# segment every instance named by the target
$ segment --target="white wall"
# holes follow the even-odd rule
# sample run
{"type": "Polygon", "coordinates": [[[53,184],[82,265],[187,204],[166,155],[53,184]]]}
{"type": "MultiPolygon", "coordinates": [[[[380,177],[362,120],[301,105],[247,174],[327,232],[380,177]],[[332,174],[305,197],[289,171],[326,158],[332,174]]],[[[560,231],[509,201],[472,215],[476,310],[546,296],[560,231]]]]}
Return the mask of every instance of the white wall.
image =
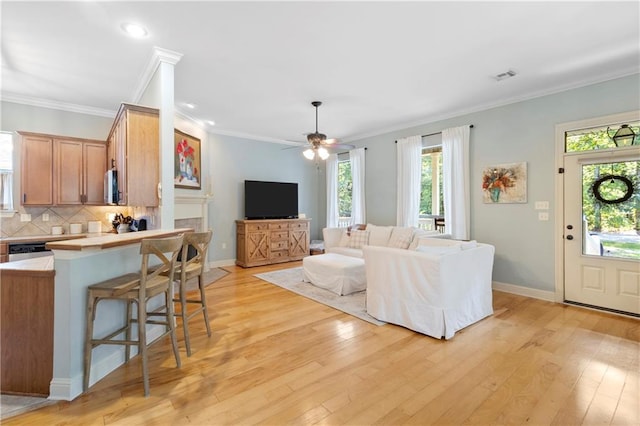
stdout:
{"type": "Polygon", "coordinates": [[[366,193],[368,222],[381,225],[394,225],[396,218],[396,154],[394,141],[401,137],[437,132],[450,127],[472,124],[470,145],[471,189],[471,238],[497,246],[493,279],[498,282],[551,292],[555,291],[554,274],[555,257],[554,250],[554,230],[555,124],[640,109],[640,80],[638,74],[627,77],[457,117],[351,142],[358,146],[366,146],[366,193]],[[484,204],[482,200],[481,175],[483,168],[487,165],[526,161],[528,166],[528,202],[524,204],[484,204]],[[534,201],[550,201],[550,220],[546,222],[538,221],[534,201]]]}

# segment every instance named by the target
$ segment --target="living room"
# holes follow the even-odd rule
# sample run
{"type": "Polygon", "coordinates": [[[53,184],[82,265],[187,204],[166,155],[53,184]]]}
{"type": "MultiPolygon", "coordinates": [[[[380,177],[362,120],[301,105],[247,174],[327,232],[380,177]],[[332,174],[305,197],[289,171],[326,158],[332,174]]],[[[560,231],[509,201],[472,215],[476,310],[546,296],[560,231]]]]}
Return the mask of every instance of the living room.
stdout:
{"type": "MultiPolygon", "coordinates": [[[[595,80],[578,78],[569,86],[537,91],[521,98],[513,98],[481,106],[461,105],[456,114],[413,120],[398,128],[389,127],[384,131],[348,139],[348,143],[358,147],[366,147],[366,208],[367,222],[379,225],[394,225],[396,221],[396,140],[407,136],[437,133],[448,128],[473,124],[470,141],[471,238],[496,247],[493,275],[494,285],[497,289],[548,301],[556,301],[558,253],[556,249],[560,213],[557,209],[556,179],[557,175],[556,126],[565,123],[640,110],[640,79],[637,70],[595,80]],[[527,162],[527,203],[488,205],[482,201],[482,170],[493,164],[527,162]],[[540,220],[535,204],[539,201],[549,202],[549,221],[540,220]]],[[[308,162],[297,149],[289,149],[291,144],[203,126],[190,116],[176,112],[171,125],[198,138],[202,144],[202,168],[203,184],[201,190],[177,189],[172,191],[175,198],[200,198],[207,208],[206,226],[215,231],[209,255],[210,266],[228,266],[235,262],[235,220],[244,218],[243,191],[244,180],[295,182],[299,184],[299,211],[311,219],[311,239],[320,239],[326,222],[326,176],[323,163],[308,162]]],[[[74,111],[45,103],[36,103],[24,98],[2,95],[2,131],[12,132],[23,131],[105,140],[113,123],[113,116],[74,111]]],[[[331,107],[333,100],[328,96],[321,112],[320,125],[333,114],[331,107]]],[[[36,208],[25,208],[16,204],[17,215],[30,213],[35,219],[41,212],[36,208]]],[[[313,131],[312,109],[307,104],[316,98],[302,101],[310,118],[303,126],[313,131]]],[[[175,68],[176,75],[180,75],[180,63],[175,68]]],[[[18,160],[14,172],[20,173],[18,160]]],[[[131,87],[142,82],[132,80],[131,87]]],[[[519,74],[514,80],[527,77],[519,74]]]]}

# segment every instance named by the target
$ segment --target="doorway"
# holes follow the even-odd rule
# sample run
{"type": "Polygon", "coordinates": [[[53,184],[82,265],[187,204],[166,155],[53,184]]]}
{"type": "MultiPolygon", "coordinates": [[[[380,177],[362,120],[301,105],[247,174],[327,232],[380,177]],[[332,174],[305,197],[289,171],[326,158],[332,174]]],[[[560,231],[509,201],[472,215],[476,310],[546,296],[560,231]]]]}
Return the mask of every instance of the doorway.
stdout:
{"type": "Polygon", "coordinates": [[[557,217],[562,230],[558,234],[557,251],[562,269],[557,274],[561,282],[556,285],[557,300],[636,316],[640,316],[640,181],[640,149],[632,143],[640,143],[640,136],[616,145],[611,137],[625,123],[632,129],[640,129],[638,113],[623,115],[560,125],[557,134],[563,148],[559,151],[560,208],[557,217]]]}

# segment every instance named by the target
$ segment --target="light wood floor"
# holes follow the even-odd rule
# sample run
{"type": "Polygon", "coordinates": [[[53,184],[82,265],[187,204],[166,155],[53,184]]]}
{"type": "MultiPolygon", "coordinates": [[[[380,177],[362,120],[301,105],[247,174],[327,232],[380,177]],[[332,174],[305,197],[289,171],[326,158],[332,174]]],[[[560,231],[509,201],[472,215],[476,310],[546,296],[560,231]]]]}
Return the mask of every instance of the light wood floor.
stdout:
{"type": "Polygon", "coordinates": [[[109,375],[72,402],[61,402],[2,422],[6,425],[121,425],[292,424],[483,424],[573,425],[578,424],[640,424],[639,392],[640,321],[494,291],[494,315],[462,331],[449,341],[436,340],[393,325],[375,326],[255,278],[252,274],[295,265],[299,263],[248,269],[229,267],[232,273],[207,288],[213,335],[207,339],[202,320],[191,323],[193,356],[188,359],[181,345],[183,367],[176,369],[168,340],[150,348],[151,397],[143,397],[139,360],[135,358],[109,375]]]}

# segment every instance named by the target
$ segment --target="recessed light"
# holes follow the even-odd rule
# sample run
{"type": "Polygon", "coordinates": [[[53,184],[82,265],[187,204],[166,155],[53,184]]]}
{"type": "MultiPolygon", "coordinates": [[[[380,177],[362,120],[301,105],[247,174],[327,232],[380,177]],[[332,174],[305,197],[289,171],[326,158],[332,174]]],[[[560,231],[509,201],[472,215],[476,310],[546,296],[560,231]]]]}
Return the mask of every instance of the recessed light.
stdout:
{"type": "Polygon", "coordinates": [[[195,109],[195,104],[189,103],[185,103],[184,106],[190,109],[195,109]]]}
{"type": "Polygon", "coordinates": [[[211,126],[215,126],[215,122],[212,120],[208,120],[205,122],[211,126]]]}
{"type": "Polygon", "coordinates": [[[121,27],[125,33],[132,37],[137,38],[142,38],[147,37],[148,33],[147,29],[140,25],[132,23],[123,23],[121,27]]]}

